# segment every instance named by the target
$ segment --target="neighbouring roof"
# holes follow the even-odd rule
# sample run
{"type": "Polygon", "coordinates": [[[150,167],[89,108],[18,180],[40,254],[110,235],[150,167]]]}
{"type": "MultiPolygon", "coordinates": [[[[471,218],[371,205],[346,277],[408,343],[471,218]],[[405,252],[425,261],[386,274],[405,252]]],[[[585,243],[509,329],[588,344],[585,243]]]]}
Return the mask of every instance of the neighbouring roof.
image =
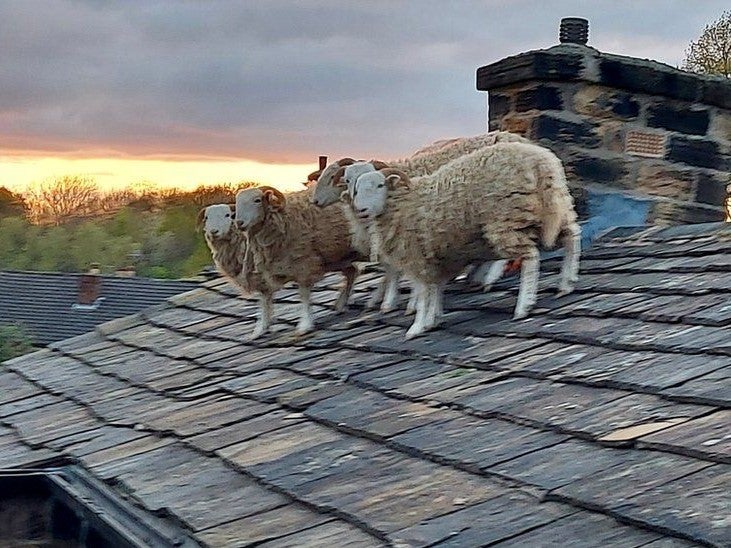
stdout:
{"type": "Polygon", "coordinates": [[[0,468],[38,465],[59,456],[84,468],[148,512],[178,524],[201,544],[212,546],[474,546],[610,546],[643,547],[731,546],[731,224],[614,230],[584,254],[577,293],[555,300],[545,288],[555,286],[558,262],[546,261],[539,308],[531,318],[518,322],[508,319],[515,300],[515,281],[502,282],[492,294],[470,291],[456,283],[448,288],[444,327],[416,340],[402,341],[408,319],[397,313],[382,316],[361,311],[376,275],[367,273],[357,286],[356,307],[340,317],[331,310],[337,276],[328,277],[314,294],[320,331],[298,340],[291,335],[298,307],[293,289],[280,291],[275,310],[280,322],[273,336],[251,345],[245,342],[257,308],[220,280],[133,316],[101,325],[95,331],[5,363],[0,373],[0,468]]]}
{"type": "Polygon", "coordinates": [[[198,282],[177,280],[164,280],[134,277],[99,276],[101,283],[99,296],[104,298],[98,308],[82,310],[72,308],[79,296],[79,281],[84,274],[71,273],[15,271],[0,271],[0,323],[20,323],[27,327],[34,339],[34,344],[43,345],[85,333],[93,329],[98,324],[135,313],[145,308],[159,303],[172,296],[198,287],[198,282]]]}

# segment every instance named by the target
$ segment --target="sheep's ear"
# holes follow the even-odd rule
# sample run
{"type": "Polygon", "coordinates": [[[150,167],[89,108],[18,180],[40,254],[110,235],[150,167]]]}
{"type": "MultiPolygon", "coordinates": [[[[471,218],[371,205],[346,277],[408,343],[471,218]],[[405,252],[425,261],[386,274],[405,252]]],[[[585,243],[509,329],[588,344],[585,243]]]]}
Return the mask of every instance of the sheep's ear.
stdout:
{"type": "Polygon", "coordinates": [[[379,170],[384,169],[390,167],[389,165],[384,162],[376,160],[372,160],[370,163],[372,164],[375,169],[375,170],[379,170]]]}
{"type": "Polygon", "coordinates": [[[275,211],[281,210],[284,206],[285,202],[285,198],[283,194],[275,189],[272,188],[264,190],[263,195],[263,200],[267,205],[271,209],[275,211]]]}
{"type": "Polygon", "coordinates": [[[345,171],[345,167],[341,167],[333,176],[332,182],[332,186],[342,188],[346,187],[346,184],[344,178],[345,171]]]}
{"type": "Polygon", "coordinates": [[[402,178],[399,174],[392,174],[387,176],[385,180],[387,185],[388,185],[389,189],[394,189],[399,186],[405,186],[405,183],[402,178]]]}
{"type": "Polygon", "coordinates": [[[354,164],[357,161],[351,158],[347,157],[341,159],[336,162],[339,166],[343,167],[354,164]]]}
{"type": "Polygon", "coordinates": [[[196,220],[196,231],[200,231],[204,221],[206,209],[204,208],[198,212],[196,220]]]}

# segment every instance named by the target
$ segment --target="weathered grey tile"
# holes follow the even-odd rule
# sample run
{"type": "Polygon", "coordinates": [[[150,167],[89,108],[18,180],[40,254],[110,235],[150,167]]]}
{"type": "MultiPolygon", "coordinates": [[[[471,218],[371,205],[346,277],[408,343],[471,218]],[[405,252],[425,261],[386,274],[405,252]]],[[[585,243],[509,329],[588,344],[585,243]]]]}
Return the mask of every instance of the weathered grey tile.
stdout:
{"type": "Polygon", "coordinates": [[[394,533],[391,537],[399,546],[477,546],[495,543],[515,536],[575,512],[573,508],[551,503],[541,504],[525,496],[516,493],[490,499],[479,504],[469,506],[461,510],[427,520],[394,533]]]}
{"type": "Polygon", "coordinates": [[[612,467],[601,470],[597,469],[595,473],[559,487],[553,493],[562,500],[578,501],[590,508],[605,509],[616,508],[637,495],[713,465],[711,463],[681,456],[656,452],[630,451],[624,460],[612,467]]]}
{"type": "Polygon", "coordinates": [[[731,407],[731,367],[725,367],[705,375],[689,380],[681,385],[664,390],[663,393],[693,403],[716,405],[722,406],[726,408],[731,407]]]}
{"type": "Polygon", "coordinates": [[[611,546],[620,546],[624,548],[633,548],[646,547],[650,543],[660,538],[660,534],[622,524],[610,517],[585,511],[580,511],[494,545],[503,548],[511,546],[522,546],[540,548],[552,548],[556,546],[561,546],[567,548],[603,548],[611,546]]]}
{"type": "Polygon", "coordinates": [[[448,356],[448,360],[453,363],[462,364],[492,364],[496,362],[499,366],[502,360],[511,356],[521,354],[525,352],[540,352],[542,346],[550,341],[537,338],[529,339],[523,339],[503,337],[487,337],[485,338],[472,338],[474,344],[464,350],[452,353],[448,356]]]}
{"type": "Polygon", "coordinates": [[[354,374],[361,373],[403,360],[403,356],[387,354],[375,354],[343,349],[317,354],[319,355],[293,363],[287,368],[318,377],[337,378],[346,378],[354,374]]]}
{"type": "Polygon", "coordinates": [[[731,525],[728,518],[731,513],[731,491],[728,486],[731,482],[731,471],[728,466],[716,465],[663,484],[641,493],[630,495],[621,500],[616,500],[613,511],[620,515],[642,522],[654,527],[673,530],[694,540],[714,546],[728,546],[731,541],[731,525]]]}
{"type": "Polygon", "coordinates": [[[223,524],[197,533],[196,536],[203,542],[210,546],[240,546],[257,545],[262,542],[274,540],[331,521],[330,517],[316,513],[302,506],[291,504],[223,524]]]}
{"type": "Polygon", "coordinates": [[[406,451],[421,453],[446,462],[452,462],[474,469],[480,468],[485,469],[510,459],[566,441],[567,436],[546,432],[496,419],[482,419],[466,416],[440,423],[434,423],[419,427],[393,437],[390,441],[406,451]]]}
{"type": "Polygon", "coordinates": [[[521,482],[537,486],[543,489],[550,490],[583,478],[590,478],[598,472],[627,462],[634,453],[629,450],[606,448],[591,443],[573,440],[569,440],[559,444],[550,446],[524,455],[492,467],[490,471],[521,482]]]}
{"type": "Polygon", "coordinates": [[[253,439],[264,434],[299,424],[305,421],[304,417],[298,414],[293,414],[283,410],[278,410],[275,405],[267,404],[257,404],[251,407],[251,415],[232,424],[191,437],[186,441],[201,450],[211,452],[232,445],[253,439]]]}
{"type": "Polygon", "coordinates": [[[642,447],[646,447],[672,451],[699,458],[714,459],[731,465],[731,410],[719,410],[708,415],[691,420],[670,428],[643,437],[638,441],[642,447]]]}
{"type": "Polygon", "coordinates": [[[345,546],[349,548],[372,548],[385,546],[385,544],[369,534],[345,522],[338,520],[333,520],[311,528],[293,533],[275,540],[267,541],[257,546],[264,548],[315,548],[345,546]]]}

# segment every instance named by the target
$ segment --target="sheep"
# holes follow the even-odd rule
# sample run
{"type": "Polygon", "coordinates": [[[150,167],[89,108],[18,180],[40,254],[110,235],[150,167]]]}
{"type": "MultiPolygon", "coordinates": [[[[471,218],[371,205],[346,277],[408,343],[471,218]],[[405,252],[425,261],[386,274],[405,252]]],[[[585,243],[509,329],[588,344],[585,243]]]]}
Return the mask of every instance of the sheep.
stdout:
{"type": "Polygon", "coordinates": [[[274,290],[262,275],[256,271],[253,264],[252,255],[248,252],[245,234],[234,227],[235,217],[235,204],[215,204],[200,210],[198,215],[197,226],[203,228],[204,237],[211,252],[214,263],[218,271],[247,296],[253,293],[260,295],[261,308],[260,313],[253,331],[252,338],[258,337],[268,329],[271,322],[272,314],[271,302],[274,290]]]}
{"type": "MultiPolygon", "coordinates": [[[[329,271],[341,271],[345,277],[345,285],[337,300],[335,308],[340,312],[347,304],[358,270],[352,262],[360,257],[348,238],[342,236],[347,233],[348,224],[341,210],[337,208],[321,210],[310,203],[308,190],[293,193],[286,196],[272,187],[264,186],[239,191],[236,196],[235,219],[237,228],[245,233],[247,240],[247,251],[250,255],[254,270],[259,273],[273,291],[290,281],[297,282],[302,308],[296,331],[299,336],[314,329],[310,298],[312,286],[329,271]]],[[[268,329],[271,319],[271,295],[263,293],[261,304],[263,323],[251,338],[256,338],[268,329]]]]}
{"type": "MultiPolygon", "coordinates": [[[[419,150],[411,158],[392,162],[391,166],[404,170],[412,177],[428,174],[450,161],[474,150],[500,142],[518,142],[531,143],[527,139],[512,133],[498,131],[471,137],[439,141],[419,150]]],[[[384,168],[390,165],[374,159],[369,162],[356,161],[351,158],[344,158],[327,166],[321,173],[316,184],[312,200],[317,206],[324,207],[339,201],[343,192],[348,189],[352,195],[352,188],[359,175],[364,173],[384,168]]],[[[369,308],[374,307],[383,298],[381,311],[385,312],[395,309],[398,297],[398,273],[389,265],[383,263],[385,273],[383,281],[368,303],[369,308]]],[[[482,284],[486,291],[501,276],[508,261],[498,260],[491,265],[487,263],[472,272],[471,279],[482,284]]],[[[362,251],[368,243],[365,226],[346,207],[345,211],[351,226],[355,246],[362,251]]],[[[414,311],[416,294],[412,293],[406,311],[407,315],[414,311]]]]}
{"type": "Polygon", "coordinates": [[[577,278],[580,232],[562,164],[552,152],[532,144],[509,142],[488,146],[452,161],[414,185],[403,171],[391,168],[365,173],[358,178],[353,192],[352,207],[358,217],[372,224],[377,235],[378,254],[413,281],[418,297],[416,319],[407,332],[407,338],[412,338],[435,326],[441,309],[442,285],[471,263],[492,259],[522,259],[520,288],[514,318],[525,318],[536,301],[539,264],[539,245],[551,248],[559,237],[566,251],[560,277],[559,294],[570,293],[577,278]]]}

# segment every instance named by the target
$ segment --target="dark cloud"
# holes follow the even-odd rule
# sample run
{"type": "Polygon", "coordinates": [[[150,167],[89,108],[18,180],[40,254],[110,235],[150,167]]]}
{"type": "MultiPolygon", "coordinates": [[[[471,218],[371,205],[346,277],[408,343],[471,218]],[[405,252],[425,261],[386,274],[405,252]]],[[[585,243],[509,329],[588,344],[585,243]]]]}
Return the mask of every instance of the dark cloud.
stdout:
{"type": "Polygon", "coordinates": [[[71,151],[102,148],[132,154],[191,154],[245,157],[273,162],[308,161],[319,154],[398,157],[437,138],[478,133],[485,128],[485,98],[474,87],[476,67],[511,54],[555,44],[559,17],[577,14],[591,19],[591,43],[601,49],[679,64],[686,44],[726,7],[726,2],[711,0],[700,3],[672,0],[659,3],[628,0],[559,0],[541,3],[525,0],[444,1],[440,0],[351,2],[328,0],[299,1],[265,0],[248,2],[148,0],[134,3],[96,1],[26,0],[0,3],[0,148],[71,151]]]}

